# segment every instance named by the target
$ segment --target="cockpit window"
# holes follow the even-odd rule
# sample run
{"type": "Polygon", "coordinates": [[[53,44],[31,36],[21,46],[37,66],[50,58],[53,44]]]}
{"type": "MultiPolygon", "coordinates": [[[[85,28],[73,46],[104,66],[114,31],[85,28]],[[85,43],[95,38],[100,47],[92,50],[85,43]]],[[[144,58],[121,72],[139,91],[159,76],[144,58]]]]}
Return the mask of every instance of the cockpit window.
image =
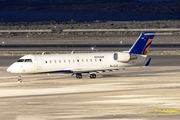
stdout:
{"type": "Polygon", "coordinates": [[[32,62],[32,59],[25,59],[25,62],[32,62]]]}
{"type": "Polygon", "coordinates": [[[24,62],[24,59],[20,59],[16,62],[24,62]]]}
{"type": "Polygon", "coordinates": [[[16,62],[32,62],[32,59],[20,59],[16,62]]]}

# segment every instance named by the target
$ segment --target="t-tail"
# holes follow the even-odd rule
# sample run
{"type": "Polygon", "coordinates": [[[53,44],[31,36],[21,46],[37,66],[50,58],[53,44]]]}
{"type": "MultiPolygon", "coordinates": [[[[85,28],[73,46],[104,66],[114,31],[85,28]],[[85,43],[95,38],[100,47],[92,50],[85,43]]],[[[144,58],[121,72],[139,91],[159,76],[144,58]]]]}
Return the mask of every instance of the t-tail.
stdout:
{"type": "Polygon", "coordinates": [[[129,51],[129,53],[136,54],[146,55],[148,51],[148,49],[149,49],[155,34],[154,32],[143,32],[134,44],[129,51]]]}

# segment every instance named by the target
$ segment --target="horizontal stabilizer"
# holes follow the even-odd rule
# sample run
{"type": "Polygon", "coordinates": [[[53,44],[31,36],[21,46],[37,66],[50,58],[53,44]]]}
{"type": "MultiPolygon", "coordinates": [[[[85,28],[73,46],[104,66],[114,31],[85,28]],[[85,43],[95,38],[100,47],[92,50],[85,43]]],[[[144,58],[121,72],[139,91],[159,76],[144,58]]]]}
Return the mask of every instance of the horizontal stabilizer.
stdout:
{"type": "Polygon", "coordinates": [[[149,59],[145,65],[145,66],[149,66],[151,59],[150,57],[149,59]]]}

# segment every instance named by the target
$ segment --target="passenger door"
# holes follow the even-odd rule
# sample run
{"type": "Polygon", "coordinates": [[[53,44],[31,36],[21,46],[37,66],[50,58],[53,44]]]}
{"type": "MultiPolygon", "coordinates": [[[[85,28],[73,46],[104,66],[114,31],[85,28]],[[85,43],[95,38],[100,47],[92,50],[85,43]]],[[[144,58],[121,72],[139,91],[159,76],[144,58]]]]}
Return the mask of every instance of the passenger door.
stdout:
{"type": "Polygon", "coordinates": [[[42,70],[43,68],[43,60],[41,56],[39,55],[36,56],[37,62],[37,70],[42,70]]]}

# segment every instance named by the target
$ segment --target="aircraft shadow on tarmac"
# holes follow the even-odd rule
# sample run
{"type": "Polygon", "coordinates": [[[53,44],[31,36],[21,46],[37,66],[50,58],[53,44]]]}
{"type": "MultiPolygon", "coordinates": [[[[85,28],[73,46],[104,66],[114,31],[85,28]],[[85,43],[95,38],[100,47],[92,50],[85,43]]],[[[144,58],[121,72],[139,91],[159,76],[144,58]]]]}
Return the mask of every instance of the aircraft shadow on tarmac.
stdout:
{"type": "Polygon", "coordinates": [[[103,75],[100,77],[98,78],[110,78],[117,77],[115,78],[120,77],[137,77],[150,76],[162,76],[160,75],[152,75],[154,74],[151,75],[147,74],[149,75],[145,74],[144,75],[140,74],[136,74],[132,75],[126,74],[128,75],[103,75]]]}
{"type": "Polygon", "coordinates": [[[127,73],[119,73],[118,76],[116,72],[116,74],[112,74],[108,73],[110,74],[105,74],[98,78],[106,78],[121,77],[136,77],[151,76],[162,76],[159,74],[163,74],[163,76],[166,75],[165,73],[169,74],[167,73],[176,72],[178,71],[176,70],[162,70],[160,71],[148,71],[148,73],[146,72],[141,72],[143,71],[137,72],[128,72],[127,70],[127,73]]]}
{"type": "Polygon", "coordinates": [[[84,119],[97,119],[101,120],[106,119],[145,119],[149,118],[154,119],[159,119],[168,120],[172,118],[172,117],[176,119],[177,118],[178,120],[179,116],[180,115],[176,115],[170,114],[172,115],[167,114],[169,115],[161,114],[157,114],[159,115],[153,114],[155,115],[151,114],[137,114],[139,115],[133,114],[115,114],[111,115],[107,115],[96,117],[84,117],[84,119]]]}

